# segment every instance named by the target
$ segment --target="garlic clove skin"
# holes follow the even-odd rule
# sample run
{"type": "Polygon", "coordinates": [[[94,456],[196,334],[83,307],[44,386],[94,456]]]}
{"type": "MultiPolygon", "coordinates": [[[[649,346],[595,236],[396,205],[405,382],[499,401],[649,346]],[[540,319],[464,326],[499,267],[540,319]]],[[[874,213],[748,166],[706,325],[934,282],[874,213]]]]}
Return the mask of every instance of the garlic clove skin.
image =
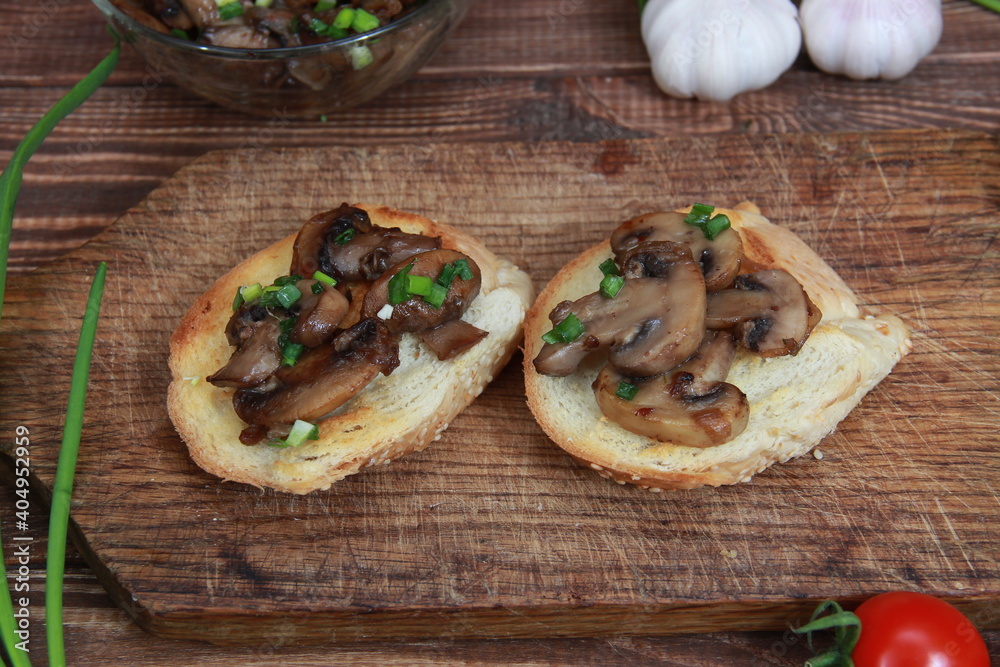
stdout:
{"type": "Polygon", "coordinates": [[[766,87],[772,83],[791,66],[800,51],[802,38],[795,5],[789,0],[648,0],[642,15],[642,34],[651,62],[652,72],[658,86],[669,95],[681,98],[697,97],[704,100],[727,101],[737,94],[766,87]]]}
{"type": "Polygon", "coordinates": [[[800,19],[808,53],[815,65],[825,72],[845,75],[855,80],[876,79],[896,80],[908,74],[932,51],[940,39],[943,26],[941,0],[803,0],[800,9],[800,19]]]}

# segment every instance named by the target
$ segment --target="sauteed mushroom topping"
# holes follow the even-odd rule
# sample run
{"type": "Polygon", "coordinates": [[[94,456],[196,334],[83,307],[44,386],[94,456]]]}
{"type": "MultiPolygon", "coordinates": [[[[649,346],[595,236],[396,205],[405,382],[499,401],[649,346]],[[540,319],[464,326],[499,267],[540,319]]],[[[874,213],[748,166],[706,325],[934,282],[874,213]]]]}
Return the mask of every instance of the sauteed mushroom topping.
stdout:
{"type": "Polygon", "coordinates": [[[712,329],[736,328],[740,345],[765,358],[797,353],[821,317],[820,312],[794,277],[782,270],[769,270],[739,276],[732,288],[709,295],[706,325],[712,329]]]}
{"type": "Polygon", "coordinates": [[[549,314],[553,324],[558,325],[572,315],[583,325],[584,334],[568,342],[546,343],[533,362],[539,373],[563,377],[571,374],[588,354],[599,349],[609,349],[609,361],[622,373],[635,377],[654,375],[665,371],[683,361],[698,348],[704,328],[705,298],[704,281],[686,246],[669,242],[643,243],[624,254],[621,263],[625,283],[612,299],[596,291],[573,302],[563,301],[549,314]]]}
{"type": "MultiPolygon", "coordinates": [[[[431,238],[373,225],[365,210],[345,205],[310,218],[295,238],[290,273],[265,287],[258,283],[238,288],[225,332],[229,343],[236,348],[227,364],[207,379],[216,386],[236,389],[233,401],[237,415],[249,424],[239,438],[246,444],[256,444],[270,434],[280,434],[293,422],[320,419],[364,389],[380,372],[387,375],[398,365],[398,336],[413,332],[442,360],[449,359],[479,343],[488,333],[460,320],[481,289],[481,268],[469,257],[454,250],[440,249],[440,238],[431,238]]],[[[305,440],[271,440],[276,447],[296,446],[305,440]]]]}
{"type": "Polygon", "coordinates": [[[366,212],[344,204],[340,208],[317,215],[307,222],[300,232],[293,251],[292,272],[305,276],[319,270],[339,280],[350,282],[375,280],[387,269],[414,255],[440,248],[440,239],[402,232],[397,228],[385,228],[372,225],[366,212]]]}
{"type": "Polygon", "coordinates": [[[291,423],[298,419],[309,421],[317,420],[337,408],[362,390],[380,373],[388,375],[399,365],[397,341],[379,319],[365,319],[353,327],[338,334],[330,344],[307,350],[293,367],[283,366],[274,372],[277,387],[264,392],[238,390],[234,397],[234,407],[238,416],[249,424],[272,426],[291,423]]]}
{"type": "Polygon", "coordinates": [[[481,270],[472,259],[457,251],[444,249],[421,253],[392,267],[373,283],[365,296],[361,317],[375,317],[387,305],[391,306],[393,313],[384,321],[393,334],[408,332],[414,333],[432,329],[444,323],[461,317],[479,292],[481,284],[481,270]],[[464,262],[463,266],[468,268],[468,280],[452,274],[447,288],[440,284],[439,278],[447,271],[446,267],[457,262],[464,262]],[[436,284],[440,287],[440,303],[431,296],[436,284]]]}
{"type": "Polygon", "coordinates": [[[750,416],[747,398],[737,387],[725,382],[738,345],[762,357],[796,354],[822,316],[796,279],[782,269],[739,275],[743,260],[742,241],[724,214],[712,217],[713,207],[696,204],[691,213],[661,212],[639,216],[620,225],[610,237],[614,260],[600,265],[605,277],[598,292],[558,304],[548,315],[555,327],[543,337],[544,343],[533,362],[539,374],[569,376],[591,352],[606,350],[608,362],[593,384],[597,401],[604,414],[627,430],[664,442],[694,447],[710,447],[732,440],[744,430],[750,416]]]}
{"type": "Polygon", "coordinates": [[[700,228],[686,222],[684,214],[677,212],[653,212],[636,217],[620,225],[611,235],[611,246],[617,257],[645,242],[669,241],[686,245],[702,269],[708,291],[715,291],[729,286],[738,273],[743,255],[740,237],[734,230],[726,230],[710,241],[700,228]]]}
{"type": "Polygon", "coordinates": [[[693,447],[711,447],[728,441],[744,430],[749,419],[749,407],[745,395],[735,386],[724,381],[735,357],[736,343],[730,332],[708,332],[697,352],[682,364],[667,373],[646,379],[628,379],[609,364],[600,373],[594,383],[595,393],[602,412],[625,429],[663,441],[693,447]]]}

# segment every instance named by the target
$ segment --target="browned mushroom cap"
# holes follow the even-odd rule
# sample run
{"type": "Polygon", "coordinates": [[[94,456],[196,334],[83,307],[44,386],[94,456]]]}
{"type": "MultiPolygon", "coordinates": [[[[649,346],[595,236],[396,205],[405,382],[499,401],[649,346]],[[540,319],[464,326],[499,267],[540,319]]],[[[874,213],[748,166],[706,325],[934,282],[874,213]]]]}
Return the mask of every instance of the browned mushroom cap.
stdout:
{"type": "Polygon", "coordinates": [[[746,427],[749,416],[749,406],[745,395],[735,386],[724,381],[734,358],[736,347],[735,340],[729,332],[709,332],[696,353],[684,363],[668,373],[648,379],[636,380],[625,377],[610,365],[605,367],[594,382],[595,395],[603,413],[625,429],[663,442],[692,447],[706,448],[724,443],[739,435],[746,427]],[[637,394],[630,400],[623,399],[617,393],[623,381],[638,386],[637,394]]]}
{"type": "Polygon", "coordinates": [[[203,28],[213,25],[222,21],[216,3],[212,0],[179,0],[185,11],[199,28],[203,28]]]}
{"type": "Polygon", "coordinates": [[[281,352],[277,342],[280,333],[279,320],[267,313],[266,309],[255,307],[246,307],[234,314],[227,329],[231,344],[238,345],[227,364],[206,379],[211,383],[220,387],[233,387],[243,389],[258,386],[268,380],[281,363],[281,352]],[[253,318],[262,313],[260,320],[253,318]]]}
{"type": "Polygon", "coordinates": [[[560,323],[572,312],[584,326],[584,334],[570,343],[545,343],[534,361],[536,370],[545,375],[564,376],[571,374],[588,354],[597,349],[610,348],[609,360],[622,373],[635,377],[644,377],[665,372],[687,358],[697,349],[704,331],[705,297],[704,278],[685,245],[667,242],[643,244],[626,253],[622,260],[625,283],[613,299],[596,292],[573,302],[561,302],[549,315],[554,325],[560,323]]]}
{"type": "Polygon", "coordinates": [[[685,223],[685,214],[677,212],[654,212],[639,216],[623,223],[613,232],[610,240],[617,259],[640,244],[648,242],[667,241],[684,244],[689,247],[695,260],[699,263],[705,279],[707,291],[711,292],[728,287],[739,272],[743,255],[741,239],[733,229],[728,229],[718,234],[714,240],[709,241],[699,227],[685,223]]]}
{"type": "Polygon", "coordinates": [[[313,293],[313,286],[318,282],[314,280],[300,280],[296,285],[303,296],[293,305],[297,318],[294,327],[290,333],[290,339],[307,347],[317,347],[331,339],[349,309],[350,304],[345,296],[332,287],[326,287],[318,294],[313,293]]]}
{"type": "Polygon", "coordinates": [[[152,13],[160,20],[168,26],[173,29],[187,30],[193,27],[193,22],[181,5],[179,0],[152,0],[149,4],[152,13]]]}
{"type": "Polygon", "coordinates": [[[706,326],[711,329],[724,329],[733,327],[742,346],[764,357],[773,357],[797,353],[822,316],[818,307],[813,304],[797,280],[784,270],[776,269],[738,276],[732,289],[709,294],[706,326]]]}
{"type": "Polygon", "coordinates": [[[444,301],[440,307],[434,307],[419,296],[414,296],[403,302],[392,306],[392,314],[384,320],[392,334],[414,333],[434,328],[447,321],[460,318],[478,294],[481,286],[481,270],[474,260],[460,252],[448,249],[441,249],[418,254],[390,268],[373,284],[366,294],[361,317],[376,317],[388,303],[389,281],[398,273],[407,267],[412,266],[407,275],[428,277],[433,281],[437,279],[445,265],[463,259],[467,261],[473,277],[466,281],[455,275],[444,301]]]}
{"type": "Polygon", "coordinates": [[[291,273],[310,278],[317,269],[339,280],[351,282],[376,280],[388,268],[416,254],[440,248],[440,239],[404,232],[397,228],[385,228],[372,225],[366,211],[344,204],[339,208],[313,217],[301,229],[294,245],[291,273]]]}
{"type": "Polygon", "coordinates": [[[297,419],[315,421],[340,406],[365,388],[380,372],[387,375],[398,366],[398,347],[395,339],[379,320],[363,320],[353,327],[340,333],[327,345],[307,350],[294,366],[279,368],[274,374],[277,386],[269,391],[238,390],[233,399],[236,414],[249,425],[266,425],[291,424],[297,419]]]}

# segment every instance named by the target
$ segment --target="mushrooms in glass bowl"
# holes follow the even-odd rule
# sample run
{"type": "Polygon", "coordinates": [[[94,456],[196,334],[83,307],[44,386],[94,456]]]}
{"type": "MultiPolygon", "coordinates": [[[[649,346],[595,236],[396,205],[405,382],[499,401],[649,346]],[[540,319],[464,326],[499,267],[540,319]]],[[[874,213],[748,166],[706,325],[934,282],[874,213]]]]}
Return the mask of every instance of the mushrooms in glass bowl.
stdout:
{"type": "Polygon", "coordinates": [[[133,46],[156,73],[164,75],[194,94],[231,109],[260,116],[311,118],[363,104],[409,78],[427,61],[461,21],[473,0],[228,0],[93,0],[115,29],[133,46]]]}

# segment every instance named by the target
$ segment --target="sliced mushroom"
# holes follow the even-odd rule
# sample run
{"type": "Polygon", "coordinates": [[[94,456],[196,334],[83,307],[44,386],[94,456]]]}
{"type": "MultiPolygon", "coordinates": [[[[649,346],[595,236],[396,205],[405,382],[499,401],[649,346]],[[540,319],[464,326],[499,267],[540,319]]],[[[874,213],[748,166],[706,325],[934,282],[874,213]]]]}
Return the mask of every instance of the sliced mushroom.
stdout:
{"type": "Polygon", "coordinates": [[[450,359],[471,348],[488,336],[488,332],[481,329],[460,319],[452,319],[437,326],[417,334],[420,340],[426,344],[435,354],[440,361],[450,359]]]}
{"type": "Polygon", "coordinates": [[[333,287],[326,287],[318,295],[311,291],[317,280],[302,280],[297,283],[297,287],[304,296],[292,307],[296,309],[297,320],[290,334],[291,340],[309,347],[318,347],[331,339],[350,307],[348,299],[333,287]]]}
{"type": "Polygon", "coordinates": [[[212,0],[179,0],[185,11],[199,28],[204,28],[221,22],[221,18],[216,3],[212,0]]]}
{"type": "Polygon", "coordinates": [[[277,342],[280,333],[279,320],[269,314],[263,309],[265,317],[258,320],[252,319],[252,314],[258,311],[248,307],[244,318],[236,318],[240,313],[235,313],[227,330],[227,336],[232,328],[230,343],[235,336],[237,347],[227,364],[206,379],[215,386],[245,389],[257,387],[265,383],[280,365],[281,359],[281,352],[277,342]]]}
{"type": "Polygon", "coordinates": [[[388,268],[416,254],[440,248],[440,239],[404,232],[397,228],[385,228],[372,225],[366,211],[344,204],[337,209],[315,216],[304,225],[295,241],[291,272],[307,277],[319,270],[339,280],[351,282],[376,280],[388,268]]]}
{"type": "Polygon", "coordinates": [[[631,379],[621,374],[610,364],[601,371],[594,383],[595,395],[603,413],[625,429],[660,441],[691,447],[706,448],[724,443],[739,435],[747,426],[749,415],[749,406],[746,396],[735,386],[725,382],[735,354],[736,344],[730,332],[709,332],[695,354],[682,364],[668,373],[647,379],[631,379]],[[638,386],[638,391],[630,401],[618,395],[622,382],[638,386]]]}
{"type": "Polygon", "coordinates": [[[201,32],[198,40],[211,45],[228,48],[245,49],[264,49],[277,47],[281,44],[265,31],[260,31],[251,26],[241,24],[235,25],[222,24],[208,27],[201,32]]]}
{"type": "Polygon", "coordinates": [[[690,248],[693,257],[699,264],[704,275],[707,291],[712,292],[729,286],[739,272],[743,255],[741,239],[735,230],[728,229],[718,234],[714,240],[707,239],[699,227],[686,223],[684,214],[677,212],[654,212],[639,216],[623,223],[611,235],[611,247],[618,258],[643,243],[665,241],[683,244],[690,248]]]}
{"type": "Polygon", "coordinates": [[[669,242],[644,243],[625,253],[621,262],[626,281],[613,299],[596,292],[574,301],[560,303],[549,316],[554,324],[559,324],[572,312],[584,325],[584,334],[569,343],[545,343],[534,361],[538,373],[563,377],[571,374],[588,354],[598,349],[610,348],[609,360],[620,372],[633,377],[644,377],[663,373],[686,359],[698,348],[704,331],[705,289],[702,274],[686,246],[669,242]]]}
{"type": "Polygon", "coordinates": [[[708,298],[706,326],[711,329],[733,328],[741,345],[763,357],[771,357],[797,354],[822,315],[818,307],[813,304],[799,282],[785,270],[775,269],[738,276],[733,288],[710,294],[708,298]]]}
{"type": "Polygon", "coordinates": [[[334,410],[364,389],[379,373],[390,374],[398,365],[398,344],[381,321],[368,319],[337,335],[330,344],[307,350],[293,367],[284,366],[275,371],[276,388],[266,392],[239,390],[234,397],[234,407],[237,415],[251,426],[289,424],[296,420],[315,421],[334,410]]]}
{"type": "Polygon", "coordinates": [[[437,279],[445,265],[463,259],[467,261],[473,277],[467,281],[455,275],[441,307],[435,307],[418,295],[392,306],[392,314],[384,321],[393,334],[414,333],[434,328],[448,321],[460,318],[478,294],[481,286],[481,270],[474,260],[460,252],[449,249],[440,249],[418,254],[399,263],[383,273],[381,277],[372,284],[366,295],[361,314],[362,318],[376,317],[389,302],[389,282],[399,272],[412,265],[407,275],[426,277],[433,281],[437,279]]]}

